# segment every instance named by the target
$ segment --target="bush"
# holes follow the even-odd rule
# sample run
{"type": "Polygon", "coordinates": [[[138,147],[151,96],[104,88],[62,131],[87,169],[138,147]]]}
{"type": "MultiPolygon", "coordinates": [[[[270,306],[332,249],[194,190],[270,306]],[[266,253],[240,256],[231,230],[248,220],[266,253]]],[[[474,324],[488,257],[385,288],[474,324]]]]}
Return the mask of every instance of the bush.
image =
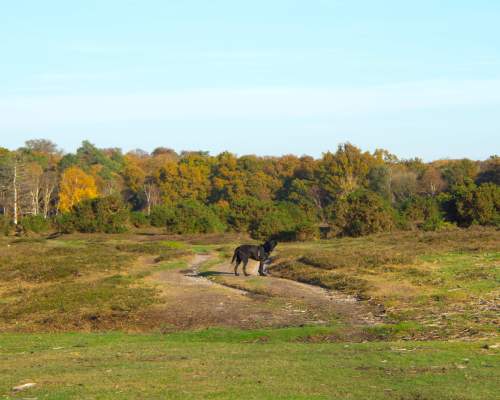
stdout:
{"type": "Polygon", "coordinates": [[[493,183],[486,183],[479,186],[473,184],[457,186],[451,194],[448,206],[448,218],[462,226],[468,227],[474,224],[500,226],[500,187],[493,183]]]}
{"type": "Polygon", "coordinates": [[[0,235],[4,235],[7,236],[10,232],[12,228],[12,224],[10,220],[4,215],[0,215],[0,235]]]}
{"type": "Polygon", "coordinates": [[[440,209],[438,201],[434,197],[414,196],[403,204],[402,209],[403,218],[407,223],[408,227],[413,228],[417,227],[427,231],[433,231],[441,229],[444,225],[444,221],[440,209]]]}
{"type": "Polygon", "coordinates": [[[75,231],[87,233],[101,232],[108,233],[121,233],[127,231],[129,219],[129,212],[128,208],[118,196],[109,196],[98,198],[85,200],[74,206],[70,213],[66,213],[59,216],[56,220],[56,224],[59,230],[64,233],[70,233],[75,231]]]}
{"type": "Polygon", "coordinates": [[[19,223],[24,232],[42,233],[47,231],[50,229],[51,225],[49,221],[41,215],[29,215],[31,216],[26,216],[21,219],[19,223]]]}
{"type": "Polygon", "coordinates": [[[175,212],[174,207],[169,206],[165,205],[159,205],[161,206],[156,206],[152,208],[150,216],[150,222],[152,226],[157,227],[166,227],[175,217],[175,212]]]}
{"type": "Polygon", "coordinates": [[[319,233],[319,229],[315,223],[309,219],[306,213],[298,206],[292,203],[283,202],[274,207],[269,210],[258,219],[253,222],[250,231],[252,237],[259,240],[267,239],[272,237],[282,241],[301,240],[310,240],[318,237],[319,233]]]}
{"type": "Polygon", "coordinates": [[[271,202],[267,202],[261,201],[253,197],[244,197],[234,201],[230,205],[230,207],[227,213],[227,223],[232,229],[238,232],[248,232],[255,223],[256,221],[260,221],[263,217],[273,206],[271,202]]]}
{"type": "Polygon", "coordinates": [[[56,216],[53,221],[54,225],[58,232],[67,234],[72,233],[76,231],[75,218],[73,214],[71,213],[64,213],[56,216]]]}
{"type": "Polygon", "coordinates": [[[135,211],[130,213],[130,221],[133,226],[137,228],[145,227],[150,225],[150,220],[149,216],[145,213],[140,211],[135,211]]]}
{"type": "Polygon", "coordinates": [[[390,230],[394,227],[395,223],[394,209],[379,195],[373,192],[363,189],[352,193],[345,198],[339,200],[328,210],[331,222],[336,229],[339,235],[350,236],[356,237],[390,230]]]}
{"type": "Polygon", "coordinates": [[[167,222],[166,227],[168,232],[180,234],[193,233],[219,233],[225,231],[226,227],[211,208],[195,200],[188,200],[177,203],[173,211],[172,217],[167,222]]]}

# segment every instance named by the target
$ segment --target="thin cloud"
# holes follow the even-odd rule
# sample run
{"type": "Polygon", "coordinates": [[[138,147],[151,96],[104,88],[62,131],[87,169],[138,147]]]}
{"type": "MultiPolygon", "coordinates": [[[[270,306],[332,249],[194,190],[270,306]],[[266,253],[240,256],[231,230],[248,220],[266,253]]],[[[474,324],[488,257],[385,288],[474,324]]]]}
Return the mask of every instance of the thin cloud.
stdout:
{"type": "Polygon", "coordinates": [[[203,89],[123,95],[82,95],[76,96],[54,95],[10,96],[0,97],[0,131],[14,127],[31,127],[57,125],[63,123],[72,124],[134,121],[202,120],[261,119],[332,118],[371,115],[379,113],[388,114],[404,111],[477,106],[500,105],[500,80],[457,81],[430,81],[347,89],[289,88],[222,89],[203,89]]]}

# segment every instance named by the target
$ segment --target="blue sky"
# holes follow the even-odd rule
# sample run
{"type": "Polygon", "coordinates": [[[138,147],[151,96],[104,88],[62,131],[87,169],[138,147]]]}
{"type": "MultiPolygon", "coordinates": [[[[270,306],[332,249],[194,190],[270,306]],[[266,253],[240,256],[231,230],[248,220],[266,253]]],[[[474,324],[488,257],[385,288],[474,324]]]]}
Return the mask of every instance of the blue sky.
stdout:
{"type": "Polygon", "coordinates": [[[0,1],[0,146],[16,148],[29,138],[49,138],[71,152],[86,138],[101,147],[142,148],[149,151],[158,146],[186,149],[277,155],[287,153],[319,155],[326,150],[334,150],[339,142],[349,141],[367,150],[384,147],[402,157],[420,156],[425,159],[469,157],[483,159],[500,150],[500,2],[489,0],[358,1],[330,0],[162,0],[111,0],[39,1],[0,1]]]}

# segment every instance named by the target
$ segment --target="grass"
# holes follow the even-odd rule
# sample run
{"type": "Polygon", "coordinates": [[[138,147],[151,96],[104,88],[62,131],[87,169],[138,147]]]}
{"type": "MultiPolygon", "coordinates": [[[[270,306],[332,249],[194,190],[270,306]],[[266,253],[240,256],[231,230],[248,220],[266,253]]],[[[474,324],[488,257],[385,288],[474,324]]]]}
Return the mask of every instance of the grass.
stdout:
{"type": "Polygon", "coordinates": [[[280,244],[279,254],[271,269],[273,274],[281,277],[345,292],[384,307],[387,322],[395,324],[403,323],[408,329],[388,331],[394,333],[390,338],[421,339],[437,339],[496,335],[498,331],[497,299],[500,294],[500,231],[489,228],[474,228],[467,230],[460,229],[440,232],[404,232],[363,237],[304,243],[280,244]]]}
{"type": "Polygon", "coordinates": [[[155,262],[162,262],[171,260],[193,254],[193,250],[188,248],[185,243],[174,241],[150,241],[152,242],[138,243],[122,243],[117,245],[116,248],[120,251],[136,254],[140,254],[157,255],[155,262]]]}
{"type": "Polygon", "coordinates": [[[70,330],[97,331],[112,329],[132,331],[153,329],[160,323],[150,316],[151,307],[159,301],[158,291],[144,279],[153,271],[180,268],[187,263],[179,258],[193,253],[185,243],[160,240],[142,243],[129,240],[125,237],[87,236],[83,238],[64,237],[54,240],[37,238],[9,239],[3,238],[0,242],[0,331],[66,331],[70,330]],[[141,257],[156,258],[156,263],[142,265],[141,257]]]}
{"type": "Polygon", "coordinates": [[[108,270],[118,270],[128,268],[132,263],[134,259],[104,244],[70,245],[53,245],[59,242],[45,241],[26,241],[18,242],[14,241],[3,249],[0,255],[0,272],[2,276],[2,281],[12,281],[16,280],[32,282],[40,282],[55,281],[71,277],[108,270]]]}
{"type": "Polygon", "coordinates": [[[107,329],[114,329],[127,326],[127,322],[133,323],[133,316],[155,302],[155,291],[151,288],[145,288],[131,287],[128,279],[120,274],[89,283],[68,283],[64,285],[53,285],[43,288],[31,290],[21,296],[16,300],[1,308],[2,320],[8,325],[15,325],[16,329],[39,330],[59,330],[80,329],[84,330],[107,329]]]}
{"type": "Polygon", "coordinates": [[[327,328],[305,327],[296,328],[250,331],[216,329],[166,335],[128,335],[120,333],[92,334],[34,334],[26,335],[6,334],[0,335],[0,394],[3,398],[84,399],[94,398],[105,399],[211,399],[394,399],[401,400],[446,399],[453,400],[496,399],[499,374],[498,350],[483,348],[485,343],[404,342],[340,343],[311,343],[302,341],[302,337],[326,333],[327,328]],[[26,382],[36,382],[36,387],[20,394],[13,394],[10,388],[26,382]]]}
{"type": "MultiPolygon", "coordinates": [[[[39,238],[0,238],[0,374],[0,398],[77,399],[236,399],[316,399],[453,400],[496,399],[499,376],[498,309],[500,254],[499,232],[492,229],[472,229],[433,233],[397,233],[359,238],[299,243],[280,243],[272,271],[276,275],[357,295],[385,312],[384,324],[353,327],[339,319],[327,326],[301,326],[276,329],[241,330],[216,327],[197,331],[179,331],[163,335],[160,303],[165,299],[150,277],[157,272],[180,270],[188,267],[186,256],[209,253],[217,255],[199,266],[199,271],[209,275],[214,264],[228,261],[232,254],[234,238],[223,235],[207,237],[168,237],[150,232],[146,235],[72,235],[50,240],[39,238]],[[38,383],[35,388],[16,394],[10,388],[28,382],[38,383]]],[[[242,289],[264,290],[273,281],[252,277],[243,282],[242,289]]],[[[174,291],[172,307],[181,309],[180,318],[185,318],[174,291]]],[[[216,282],[228,284],[223,276],[210,276],[216,282]]],[[[201,305],[209,297],[196,297],[201,305]]],[[[165,284],[164,291],[176,289],[165,284]]]]}

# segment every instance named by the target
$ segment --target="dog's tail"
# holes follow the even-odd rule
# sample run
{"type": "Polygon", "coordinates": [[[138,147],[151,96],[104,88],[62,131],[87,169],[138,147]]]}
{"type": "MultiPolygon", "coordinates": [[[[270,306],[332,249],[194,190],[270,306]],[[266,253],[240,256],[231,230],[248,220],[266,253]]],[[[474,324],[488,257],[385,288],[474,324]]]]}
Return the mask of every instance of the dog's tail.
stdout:
{"type": "Polygon", "coordinates": [[[238,247],[234,252],[232,260],[231,259],[231,264],[233,264],[238,257],[238,247]]]}

